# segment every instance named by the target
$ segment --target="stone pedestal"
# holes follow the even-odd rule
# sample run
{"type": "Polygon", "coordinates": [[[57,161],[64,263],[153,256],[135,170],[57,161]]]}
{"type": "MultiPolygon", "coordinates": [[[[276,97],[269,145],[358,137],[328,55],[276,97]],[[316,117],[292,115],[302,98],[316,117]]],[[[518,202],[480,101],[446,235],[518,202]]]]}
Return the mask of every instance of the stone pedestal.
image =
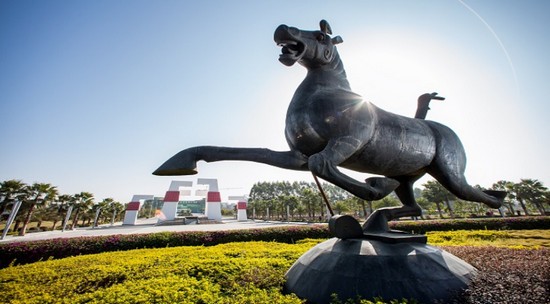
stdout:
{"type": "Polygon", "coordinates": [[[350,298],[356,299],[359,295],[362,299],[372,299],[376,297],[381,297],[385,300],[398,299],[415,299],[421,303],[431,303],[435,300],[443,300],[450,299],[455,293],[467,287],[470,281],[476,275],[476,269],[464,261],[449,253],[437,248],[426,244],[413,242],[397,243],[391,243],[368,239],[346,239],[332,238],[312,248],[298,259],[286,274],[285,292],[292,293],[313,303],[330,303],[332,293],[336,293],[341,301],[350,298]]]}

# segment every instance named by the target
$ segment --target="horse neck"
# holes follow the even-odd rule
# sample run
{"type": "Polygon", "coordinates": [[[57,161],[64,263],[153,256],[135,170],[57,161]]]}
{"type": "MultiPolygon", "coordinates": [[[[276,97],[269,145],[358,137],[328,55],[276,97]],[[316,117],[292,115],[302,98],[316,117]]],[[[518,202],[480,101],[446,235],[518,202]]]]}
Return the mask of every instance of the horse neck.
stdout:
{"type": "Polygon", "coordinates": [[[302,84],[311,85],[316,85],[321,86],[324,88],[330,88],[346,90],[351,91],[351,90],[343,64],[337,52],[332,61],[328,64],[324,65],[320,67],[309,69],[306,78],[302,84]]]}

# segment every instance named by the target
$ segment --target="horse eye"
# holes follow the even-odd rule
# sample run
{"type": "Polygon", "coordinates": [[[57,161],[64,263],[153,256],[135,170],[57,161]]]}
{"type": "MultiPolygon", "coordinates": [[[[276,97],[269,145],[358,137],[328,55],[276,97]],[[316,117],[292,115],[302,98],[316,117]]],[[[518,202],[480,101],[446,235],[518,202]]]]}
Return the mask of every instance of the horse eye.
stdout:
{"type": "Polygon", "coordinates": [[[321,34],[320,33],[317,37],[317,40],[321,42],[322,41],[324,41],[325,37],[325,35],[321,34]]]}

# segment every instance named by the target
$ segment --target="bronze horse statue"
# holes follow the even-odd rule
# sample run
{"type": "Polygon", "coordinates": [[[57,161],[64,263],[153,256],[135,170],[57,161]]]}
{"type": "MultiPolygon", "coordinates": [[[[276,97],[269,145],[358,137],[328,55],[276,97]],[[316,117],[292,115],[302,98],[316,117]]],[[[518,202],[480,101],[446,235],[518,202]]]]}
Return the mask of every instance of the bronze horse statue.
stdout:
{"type": "Polygon", "coordinates": [[[343,41],[339,36],[331,37],[332,31],[328,23],[324,19],[320,23],[320,30],[307,31],[281,24],[274,33],[274,41],[283,49],[278,61],[289,67],[297,62],[307,69],[307,75],[294,94],[287,111],[285,134],[290,150],[282,152],[261,148],[236,148],[212,146],[201,146],[185,149],[175,155],[158,168],[153,175],[181,175],[196,174],[196,162],[200,160],[208,162],[227,160],[238,160],[258,162],[287,169],[309,171],[318,176],[365,200],[379,200],[394,191],[404,206],[379,209],[369,219],[363,228],[368,229],[368,223],[376,218],[388,220],[406,216],[418,216],[422,213],[413,195],[413,183],[427,173],[432,176],[457,197],[469,201],[481,202],[492,208],[500,208],[505,193],[495,191],[481,191],[469,185],[464,176],[466,157],[463,147],[457,135],[449,128],[439,123],[423,119],[430,99],[443,99],[434,93],[420,96],[425,109],[419,109],[415,119],[384,111],[351,90],[342,62],[335,46],[343,41]],[[365,182],[358,181],[342,173],[338,167],[385,176],[368,178],[365,182]]]}

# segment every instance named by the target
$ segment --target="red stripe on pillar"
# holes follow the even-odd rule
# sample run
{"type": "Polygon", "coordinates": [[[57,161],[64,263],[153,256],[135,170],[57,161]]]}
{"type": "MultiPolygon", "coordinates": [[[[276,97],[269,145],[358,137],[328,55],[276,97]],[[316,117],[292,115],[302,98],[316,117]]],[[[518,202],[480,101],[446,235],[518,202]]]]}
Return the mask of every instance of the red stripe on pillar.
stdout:
{"type": "Polygon", "coordinates": [[[126,211],[135,211],[139,210],[140,204],[140,202],[129,202],[127,206],[126,211]]]}
{"type": "Polygon", "coordinates": [[[164,198],[164,202],[178,202],[179,200],[179,195],[180,195],[179,191],[167,191],[164,198]]]}
{"type": "Polygon", "coordinates": [[[221,197],[220,192],[210,192],[210,190],[207,194],[207,202],[221,202],[221,197]]]}
{"type": "Polygon", "coordinates": [[[246,202],[238,202],[237,205],[237,209],[241,210],[246,209],[246,202]]]}

